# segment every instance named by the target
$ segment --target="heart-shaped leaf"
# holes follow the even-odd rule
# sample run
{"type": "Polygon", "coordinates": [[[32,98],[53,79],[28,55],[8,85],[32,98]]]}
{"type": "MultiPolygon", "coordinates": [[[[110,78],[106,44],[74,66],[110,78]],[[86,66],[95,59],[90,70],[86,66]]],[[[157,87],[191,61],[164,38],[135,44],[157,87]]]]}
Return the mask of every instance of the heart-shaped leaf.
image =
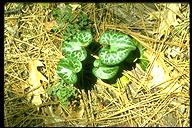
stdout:
{"type": "Polygon", "coordinates": [[[75,44],[83,47],[89,46],[88,45],[92,42],[93,38],[91,32],[87,30],[82,30],[84,31],[81,31],[77,33],[76,34],[73,38],[73,41],[74,39],[77,43],[75,44]]]}
{"type": "Polygon", "coordinates": [[[102,48],[99,53],[99,56],[102,63],[110,66],[116,65],[120,63],[125,60],[128,55],[130,52],[130,50],[128,49],[120,49],[116,51],[114,51],[110,49],[106,48],[102,48]]]}
{"type": "Polygon", "coordinates": [[[92,71],[94,75],[98,78],[103,79],[110,79],[114,77],[117,73],[118,72],[119,66],[115,66],[113,67],[94,67],[92,71]]]}
{"type": "Polygon", "coordinates": [[[75,84],[77,81],[77,75],[76,74],[71,71],[73,70],[70,70],[64,67],[58,67],[57,70],[58,70],[57,73],[66,83],[71,84],[75,84]]]}
{"type": "Polygon", "coordinates": [[[78,46],[80,45],[76,45],[74,44],[79,42],[77,41],[78,42],[71,41],[67,43],[65,41],[62,47],[62,51],[63,51],[66,57],[71,58],[76,58],[81,61],[85,60],[86,56],[87,58],[87,53],[85,49],[85,48],[78,46]]]}
{"type": "Polygon", "coordinates": [[[135,49],[135,45],[132,40],[132,38],[125,34],[120,32],[119,32],[108,31],[104,32],[101,36],[99,40],[99,43],[103,45],[107,45],[114,46],[118,48],[126,48],[135,49]]]}
{"type": "Polygon", "coordinates": [[[110,66],[116,65],[120,63],[125,60],[129,53],[134,50],[136,49],[136,47],[131,38],[125,34],[118,32],[106,31],[108,32],[103,33],[100,38],[99,41],[104,47],[100,50],[99,55],[100,58],[102,63],[103,63],[110,66]]]}
{"type": "Polygon", "coordinates": [[[65,67],[71,70],[76,73],[80,72],[82,68],[82,64],[81,63],[78,59],[74,58],[65,58],[61,59],[58,63],[58,67],[59,66],[65,67]]]}
{"type": "Polygon", "coordinates": [[[58,63],[57,68],[57,73],[65,82],[69,84],[73,84],[77,82],[77,77],[76,73],[80,72],[82,68],[82,64],[81,63],[78,59],[74,58],[65,58],[61,59],[58,63]]]}

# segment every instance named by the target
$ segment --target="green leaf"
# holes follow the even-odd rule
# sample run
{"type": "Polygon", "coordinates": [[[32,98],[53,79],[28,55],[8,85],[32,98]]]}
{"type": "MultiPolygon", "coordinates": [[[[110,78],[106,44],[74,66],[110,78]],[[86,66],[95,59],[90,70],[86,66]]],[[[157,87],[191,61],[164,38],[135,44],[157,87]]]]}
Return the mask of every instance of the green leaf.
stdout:
{"type": "Polygon", "coordinates": [[[77,81],[77,75],[71,70],[67,68],[63,67],[58,67],[57,69],[57,73],[66,83],[71,84],[75,84],[77,81]]]}
{"type": "Polygon", "coordinates": [[[118,48],[116,49],[123,48],[128,48],[134,50],[136,48],[134,42],[132,40],[132,38],[131,38],[127,35],[120,32],[107,31],[105,32],[104,32],[101,36],[99,40],[99,43],[105,46],[106,45],[115,46],[112,48],[118,48]]]}
{"type": "Polygon", "coordinates": [[[145,71],[146,71],[149,65],[149,59],[148,61],[147,57],[144,56],[145,47],[140,44],[136,39],[133,39],[133,40],[135,44],[139,50],[140,54],[140,57],[138,57],[139,61],[139,64],[141,68],[145,71]]]}
{"type": "Polygon", "coordinates": [[[93,64],[95,68],[96,67],[98,67],[102,64],[101,63],[99,59],[96,59],[93,64]]]}
{"type": "Polygon", "coordinates": [[[91,32],[86,30],[84,30],[79,32],[72,38],[78,42],[77,46],[78,45],[84,47],[88,46],[92,41],[93,39],[91,32]]]}
{"type": "Polygon", "coordinates": [[[100,59],[96,59],[93,64],[95,68],[96,67],[108,67],[108,65],[102,63],[100,59]]]}
{"type": "Polygon", "coordinates": [[[58,98],[62,106],[65,107],[69,104],[69,98],[75,94],[76,88],[72,85],[71,84],[66,86],[67,85],[65,85],[61,83],[62,84],[58,84],[55,88],[54,96],[55,94],[58,98]]]}
{"type": "Polygon", "coordinates": [[[82,47],[77,44],[81,43],[78,41],[73,41],[73,40],[69,42],[64,42],[62,48],[61,48],[64,53],[66,57],[72,58],[76,58],[80,61],[86,60],[84,59],[87,57],[87,53],[85,49],[85,48],[82,47]]]}
{"type": "Polygon", "coordinates": [[[60,17],[61,13],[61,12],[59,8],[55,8],[52,10],[52,14],[55,18],[60,17]]]}
{"type": "Polygon", "coordinates": [[[100,58],[102,62],[103,63],[111,66],[116,65],[120,63],[125,60],[129,53],[134,50],[136,49],[136,47],[131,38],[125,34],[118,32],[108,31],[104,33],[100,36],[99,43],[103,45],[104,47],[100,50],[99,55],[100,58]]]}
{"type": "Polygon", "coordinates": [[[71,84],[75,84],[77,81],[77,77],[76,73],[80,72],[82,68],[82,64],[81,63],[78,59],[74,58],[64,58],[60,60],[57,65],[57,73],[66,83],[71,84]]]}
{"type": "Polygon", "coordinates": [[[143,56],[145,50],[146,50],[144,46],[142,45],[140,44],[142,43],[140,43],[135,39],[134,38],[132,39],[135,45],[139,50],[140,54],[140,56],[143,56]]]}
{"type": "Polygon", "coordinates": [[[108,48],[105,47],[103,48],[99,51],[99,57],[102,63],[110,66],[116,65],[120,63],[125,60],[128,55],[130,52],[130,50],[128,49],[120,49],[116,51],[112,50],[108,48]]]}
{"type": "Polygon", "coordinates": [[[146,71],[149,66],[149,60],[144,56],[143,55],[140,59],[140,63],[139,64],[141,68],[145,71],[146,71]]]}
{"type": "Polygon", "coordinates": [[[115,66],[113,67],[94,67],[92,71],[94,75],[98,78],[103,79],[110,79],[114,77],[117,73],[118,72],[119,66],[115,66]]]}
{"type": "Polygon", "coordinates": [[[58,66],[66,67],[67,68],[71,70],[76,73],[80,72],[82,68],[82,64],[81,63],[78,59],[74,58],[64,58],[60,60],[58,64],[58,66]]]}
{"type": "Polygon", "coordinates": [[[52,26],[54,27],[50,30],[55,33],[59,31],[59,27],[55,26],[52,26]]]}

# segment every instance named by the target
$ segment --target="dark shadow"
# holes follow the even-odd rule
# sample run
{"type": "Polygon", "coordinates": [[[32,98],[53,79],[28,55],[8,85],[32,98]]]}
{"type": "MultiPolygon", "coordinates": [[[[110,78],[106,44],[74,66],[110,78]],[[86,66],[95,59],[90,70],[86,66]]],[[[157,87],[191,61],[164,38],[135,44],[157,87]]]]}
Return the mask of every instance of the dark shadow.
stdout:
{"type": "Polygon", "coordinates": [[[90,54],[97,55],[98,50],[99,52],[100,47],[99,43],[94,42],[90,44],[86,49],[87,53],[87,57],[86,58],[82,63],[83,66],[82,71],[77,74],[78,76],[78,80],[76,84],[74,85],[79,89],[84,89],[86,93],[89,90],[93,89],[93,87],[95,84],[97,80],[97,79],[92,72],[93,66],[94,68],[93,64],[95,60],[95,58],[90,54]]]}
{"type": "MultiPolygon", "coordinates": [[[[82,62],[83,68],[83,70],[77,74],[78,76],[78,82],[74,85],[79,89],[84,89],[86,93],[89,90],[93,89],[94,85],[96,84],[97,78],[92,72],[93,66],[93,62],[94,64],[95,58],[90,54],[98,55],[98,52],[100,48],[101,47],[99,43],[94,42],[86,48],[88,54],[86,59],[82,62]]],[[[136,66],[136,63],[139,63],[139,59],[136,59],[140,57],[140,52],[138,48],[135,49],[137,50],[135,50],[130,53],[125,61],[119,65],[120,67],[118,73],[111,79],[105,80],[101,80],[104,82],[110,84],[114,84],[118,81],[116,80],[124,75],[121,73],[125,70],[129,70],[129,71],[133,70],[136,66]]]]}

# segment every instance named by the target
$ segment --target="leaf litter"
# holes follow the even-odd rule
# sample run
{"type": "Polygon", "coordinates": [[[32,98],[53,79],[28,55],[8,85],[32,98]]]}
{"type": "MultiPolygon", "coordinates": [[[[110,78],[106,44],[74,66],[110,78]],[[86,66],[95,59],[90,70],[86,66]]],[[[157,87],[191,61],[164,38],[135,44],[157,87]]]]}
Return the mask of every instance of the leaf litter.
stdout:
{"type": "MultiPolygon", "coordinates": [[[[89,97],[84,93],[80,93],[81,97],[77,103],[77,107],[70,105],[71,109],[64,109],[57,103],[55,103],[55,97],[47,97],[46,100],[40,97],[47,92],[43,87],[44,85],[41,81],[48,83],[52,86],[59,79],[55,79],[54,70],[61,55],[58,48],[62,39],[58,34],[51,34],[50,31],[54,22],[47,20],[50,9],[53,5],[49,3],[48,6],[50,7],[48,11],[39,4],[31,4],[29,8],[28,5],[23,6],[23,13],[30,16],[24,18],[17,28],[11,27],[18,22],[17,16],[11,15],[6,15],[5,19],[5,36],[5,53],[10,53],[5,55],[6,68],[5,79],[5,93],[6,97],[5,102],[5,121],[6,126],[50,126],[49,123],[54,123],[54,126],[189,126],[189,97],[188,93],[189,89],[189,40],[190,40],[187,24],[183,24],[186,27],[178,27],[181,23],[177,18],[185,15],[186,20],[189,12],[187,4],[155,4],[153,11],[143,10],[138,7],[145,7],[141,4],[96,4],[76,5],[72,8],[74,12],[83,7],[90,16],[89,17],[94,23],[99,35],[108,28],[118,30],[137,38],[147,49],[148,54],[147,58],[150,59],[150,68],[145,72],[140,68],[130,71],[124,71],[123,76],[113,86],[102,81],[98,80],[94,90],[89,91],[89,97]],[[19,97],[24,91],[23,86],[32,90],[28,96],[34,104],[43,106],[38,113],[30,113],[36,117],[22,115],[18,110],[24,107],[19,107],[19,97]],[[120,12],[124,13],[123,16],[128,16],[129,13],[134,14],[134,17],[129,18],[131,25],[123,23],[121,25],[121,20],[110,9],[118,8],[120,12]],[[46,61],[47,71],[49,78],[49,82],[37,69],[38,66],[42,66],[41,59],[46,61]],[[28,51],[22,49],[23,54],[18,53],[18,46],[23,43],[27,44],[28,51]],[[22,76],[18,69],[27,70],[25,67],[29,62],[29,68],[28,75],[22,76]],[[14,113],[19,114],[23,117],[23,122],[14,123],[12,119],[17,120],[21,119],[14,117],[14,113]],[[186,28],[178,32],[176,37],[171,33],[172,27],[177,29],[186,28]],[[33,118],[43,119],[42,123],[31,124],[33,118]],[[16,35],[15,44],[10,43],[10,38],[16,35]],[[9,103],[13,103],[12,106],[15,106],[16,113],[10,106],[6,106],[9,103]],[[28,31],[22,28],[28,28],[35,31],[28,31]],[[8,102],[12,100],[17,98],[17,102],[8,102]],[[18,27],[22,35],[17,34],[18,27]],[[188,10],[181,14],[180,10],[184,10],[188,10]],[[36,62],[28,58],[35,58],[36,62]],[[28,78],[29,85],[25,82],[28,78]],[[166,46],[167,49],[159,48],[166,46]],[[14,91],[17,91],[17,95],[15,96],[14,91]],[[162,11],[157,9],[162,7],[162,11]],[[132,18],[138,20],[131,21],[132,18]],[[29,38],[31,34],[34,38],[29,38]],[[131,7],[131,10],[125,7],[131,7]],[[22,68],[16,68],[22,65],[22,68]],[[26,37],[26,40],[21,39],[26,37]],[[182,58],[180,53],[183,53],[182,58]],[[28,123],[26,118],[29,118],[28,123]],[[44,47],[42,49],[42,43],[44,47]],[[13,93],[15,98],[13,98],[13,93]]],[[[15,7],[15,4],[8,4],[7,8],[15,7]]],[[[61,3],[60,5],[66,5],[61,3]]]]}
{"type": "Polygon", "coordinates": [[[42,66],[40,67],[44,66],[42,62],[38,60],[32,60],[28,63],[29,71],[29,78],[28,80],[31,86],[30,87],[31,90],[35,90],[33,91],[32,92],[28,94],[28,99],[30,99],[33,94],[32,103],[36,105],[37,105],[37,106],[42,104],[41,96],[39,95],[43,94],[46,95],[46,92],[43,87],[41,83],[41,80],[45,82],[48,82],[47,78],[43,75],[37,70],[37,67],[42,66]]]}

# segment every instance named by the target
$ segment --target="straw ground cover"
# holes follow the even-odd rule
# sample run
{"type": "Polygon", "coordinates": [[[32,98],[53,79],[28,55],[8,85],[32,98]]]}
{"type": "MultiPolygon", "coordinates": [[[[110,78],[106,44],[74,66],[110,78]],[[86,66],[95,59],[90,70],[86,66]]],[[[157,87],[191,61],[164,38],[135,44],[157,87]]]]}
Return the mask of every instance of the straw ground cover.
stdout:
{"type": "MultiPolygon", "coordinates": [[[[96,4],[92,3],[86,4],[79,4],[75,3],[71,4],[75,21],[80,14],[80,9],[86,14],[91,23],[87,25],[93,29],[94,40],[96,45],[101,34],[108,29],[120,31],[131,36],[140,42],[146,49],[144,53],[150,62],[147,71],[143,71],[138,64],[122,71],[122,75],[118,78],[116,82],[107,82],[97,79],[91,89],[68,86],[62,82],[56,73],[57,62],[63,57],[60,47],[64,39],[62,34],[69,23],[65,21],[61,27],[51,13],[56,8],[66,9],[66,4],[56,3],[6,3],[4,9],[5,9],[4,20],[4,83],[4,122],[5,126],[85,126],[181,126],[189,126],[189,29],[189,4],[184,3],[172,4],[133,4],[129,3],[115,4],[96,4]],[[65,87],[64,91],[57,89],[55,95],[50,95],[49,88],[61,85],[65,87]],[[55,26],[60,29],[55,30],[55,26]],[[66,106],[63,106],[63,101],[66,106]],[[54,31],[50,30],[54,28],[54,31]]],[[[88,79],[82,78],[80,82],[84,82],[88,79]]],[[[84,83],[83,86],[89,86],[84,83]]],[[[91,44],[90,47],[95,47],[91,44]]]]}

